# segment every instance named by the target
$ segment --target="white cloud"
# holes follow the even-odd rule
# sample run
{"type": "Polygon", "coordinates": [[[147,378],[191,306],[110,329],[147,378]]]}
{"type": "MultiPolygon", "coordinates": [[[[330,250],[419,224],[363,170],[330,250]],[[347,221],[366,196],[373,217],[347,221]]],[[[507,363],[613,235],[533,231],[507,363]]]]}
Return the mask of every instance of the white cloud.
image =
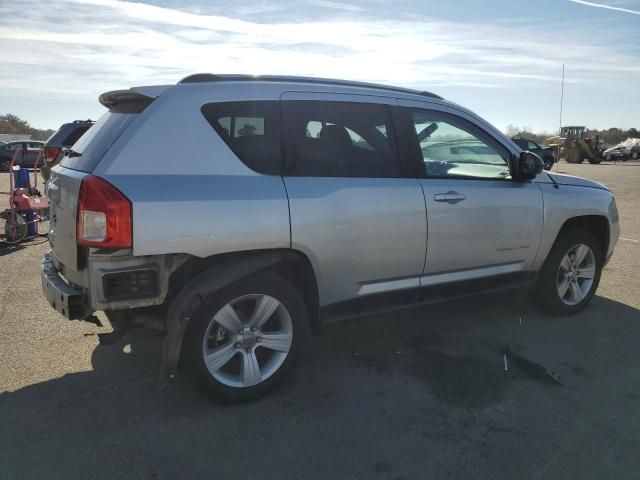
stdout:
{"type": "Polygon", "coordinates": [[[617,11],[631,14],[640,15],[640,10],[634,10],[626,8],[609,5],[608,4],[596,3],[583,0],[569,0],[570,2],[580,4],[586,6],[617,11]]]}
{"type": "Polygon", "coordinates": [[[348,3],[340,2],[325,0],[306,0],[305,3],[311,5],[323,7],[333,9],[350,12],[356,12],[365,10],[362,7],[348,3]]]}
{"type": "MultiPolygon", "coordinates": [[[[321,21],[263,23],[118,0],[65,0],[50,3],[45,13],[24,17],[24,11],[36,11],[39,4],[36,0],[25,0],[0,5],[0,47],[4,67],[0,73],[0,87],[26,93],[51,92],[60,95],[92,95],[103,90],[141,84],[172,83],[193,72],[289,74],[345,78],[395,84],[426,89],[436,86],[458,86],[518,88],[557,83],[561,64],[568,63],[569,82],[596,82],[640,74],[640,65],[636,58],[604,46],[586,45],[583,38],[559,29],[542,30],[534,25],[501,23],[497,25],[426,18],[411,20],[372,20],[364,18],[321,21]]],[[[309,0],[314,2],[333,3],[326,0],[309,0]]]]}

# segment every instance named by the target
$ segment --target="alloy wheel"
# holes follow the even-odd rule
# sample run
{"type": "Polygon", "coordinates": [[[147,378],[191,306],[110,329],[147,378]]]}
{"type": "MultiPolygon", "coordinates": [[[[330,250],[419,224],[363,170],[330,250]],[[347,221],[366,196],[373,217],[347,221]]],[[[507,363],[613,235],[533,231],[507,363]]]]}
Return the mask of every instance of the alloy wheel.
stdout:
{"type": "Polygon", "coordinates": [[[575,305],[581,302],[589,293],[593,286],[596,272],[596,265],[595,256],[592,250],[588,245],[583,244],[579,244],[570,248],[563,257],[558,270],[557,281],[557,291],[560,298],[565,305],[575,305]]]}
{"type": "Polygon", "coordinates": [[[235,299],[223,306],[212,318],[207,328],[203,341],[203,359],[210,374],[218,381],[226,386],[240,388],[254,386],[264,381],[275,373],[284,362],[291,348],[293,339],[293,324],[289,313],[283,304],[271,296],[262,294],[248,294],[235,299]]]}

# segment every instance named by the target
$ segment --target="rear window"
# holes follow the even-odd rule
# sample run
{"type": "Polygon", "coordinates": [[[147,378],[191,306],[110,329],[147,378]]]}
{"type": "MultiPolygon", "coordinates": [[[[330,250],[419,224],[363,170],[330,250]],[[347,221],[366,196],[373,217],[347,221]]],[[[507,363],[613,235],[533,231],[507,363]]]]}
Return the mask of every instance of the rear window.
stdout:
{"type": "Polygon", "coordinates": [[[68,136],[62,141],[62,146],[66,147],[70,147],[75,144],[84,133],[89,129],[91,125],[85,125],[79,126],[74,128],[68,136]]]}
{"type": "Polygon", "coordinates": [[[79,140],[73,145],[73,149],[64,158],[61,163],[62,166],[68,168],[85,172],[92,172],[107,151],[133,120],[137,114],[123,113],[114,113],[110,111],[102,116],[93,126],[86,131],[86,134],[80,136],[79,140]]]}
{"type": "Polygon", "coordinates": [[[204,105],[201,110],[204,116],[209,123],[236,155],[242,161],[250,168],[258,172],[273,175],[280,174],[281,156],[280,110],[278,101],[245,101],[241,102],[232,102],[212,103],[204,105]]]}

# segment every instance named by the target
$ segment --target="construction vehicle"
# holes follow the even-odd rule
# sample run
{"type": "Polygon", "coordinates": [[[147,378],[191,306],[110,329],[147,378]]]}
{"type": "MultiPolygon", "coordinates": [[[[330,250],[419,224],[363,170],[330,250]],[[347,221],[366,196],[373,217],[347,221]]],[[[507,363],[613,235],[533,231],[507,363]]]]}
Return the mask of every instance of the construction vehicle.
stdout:
{"type": "Polygon", "coordinates": [[[588,131],[585,126],[563,126],[560,131],[560,135],[548,138],[546,142],[548,146],[553,147],[557,154],[556,158],[564,158],[569,163],[581,163],[586,159],[592,164],[598,164],[602,162],[603,158],[599,149],[599,138],[597,135],[587,136],[588,131]]]}

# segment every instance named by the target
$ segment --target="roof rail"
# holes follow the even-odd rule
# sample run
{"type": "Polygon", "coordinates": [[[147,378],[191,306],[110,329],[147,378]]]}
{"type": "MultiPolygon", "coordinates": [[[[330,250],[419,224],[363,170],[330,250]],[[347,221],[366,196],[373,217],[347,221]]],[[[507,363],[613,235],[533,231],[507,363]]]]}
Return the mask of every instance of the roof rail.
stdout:
{"type": "Polygon", "coordinates": [[[343,86],[350,86],[370,88],[413,94],[438,99],[443,99],[441,96],[427,91],[420,91],[412,89],[364,82],[334,79],[293,76],[282,76],[270,75],[258,76],[239,74],[221,74],[200,73],[187,76],[178,82],[179,84],[199,83],[221,81],[252,81],[275,82],[310,83],[343,86]]]}
{"type": "Polygon", "coordinates": [[[186,77],[179,81],[178,84],[191,83],[209,82],[219,80],[220,76],[209,73],[199,73],[197,74],[193,74],[186,77]]]}
{"type": "Polygon", "coordinates": [[[442,99],[444,98],[440,96],[431,92],[425,91],[420,91],[418,94],[422,96],[434,98],[438,99],[442,99]]]}

